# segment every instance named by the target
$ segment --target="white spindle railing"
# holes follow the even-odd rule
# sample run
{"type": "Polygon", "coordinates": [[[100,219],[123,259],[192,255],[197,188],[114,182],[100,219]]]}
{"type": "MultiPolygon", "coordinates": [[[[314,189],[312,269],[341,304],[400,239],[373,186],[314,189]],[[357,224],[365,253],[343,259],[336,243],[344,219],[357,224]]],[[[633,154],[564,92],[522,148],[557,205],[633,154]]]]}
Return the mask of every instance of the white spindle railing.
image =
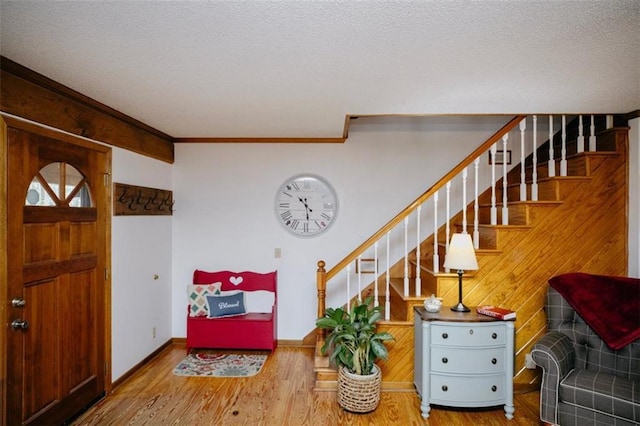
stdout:
{"type": "MultiPolygon", "coordinates": [[[[403,292],[405,297],[409,296],[409,269],[408,256],[404,255],[404,267],[403,271],[404,273],[404,283],[403,292]]],[[[408,253],[408,227],[409,221],[408,216],[405,217],[403,222],[404,224],[404,253],[408,253]]]]}
{"type": "Polygon", "coordinates": [[[415,295],[420,297],[421,289],[421,271],[420,256],[421,240],[420,229],[421,215],[422,205],[417,206],[416,225],[416,265],[415,272],[416,276],[415,281],[415,295]]]}
{"type": "Polygon", "coordinates": [[[434,209],[433,213],[434,219],[433,225],[434,224],[433,228],[435,230],[433,237],[433,271],[438,274],[439,270],[439,258],[438,235],[438,231],[437,233],[438,225],[438,197],[439,199],[438,191],[435,191],[433,196],[434,204],[434,209]]]}
{"type": "Polygon", "coordinates": [[[473,240],[475,249],[479,249],[479,199],[479,171],[480,159],[479,157],[474,160],[474,223],[473,240]]]}
{"type": "Polygon", "coordinates": [[[537,169],[537,116],[533,114],[532,121],[532,133],[532,176],[531,193],[531,197],[532,201],[538,201],[538,192],[537,169]]]}
{"type": "Polygon", "coordinates": [[[507,189],[508,189],[507,168],[507,154],[508,152],[507,147],[508,137],[508,133],[502,137],[503,145],[503,155],[502,159],[503,173],[503,194],[502,201],[503,199],[502,212],[502,225],[508,225],[509,223],[508,198],[507,189]]]}
{"type": "Polygon", "coordinates": [[[526,173],[525,162],[525,137],[526,123],[526,119],[524,119],[519,123],[520,137],[520,148],[521,152],[520,159],[520,169],[521,173],[520,188],[520,201],[527,201],[526,173]]]}
{"type": "Polygon", "coordinates": [[[491,225],[497,225],[497,216],[496,193],[496,175],[495,171],[497,147],[497,142],[492,145],[491,150],[491,157],[493,160],[491,163],[491,198],[490,217],[490,221],[491,225]]]}
{"type": "Polygon", "coordinates": [[[362,257],[360,254],[357,259],[356,269],[357,271],[358,291],[358,301],[362,301],[362,257]]]}
{"type": "Polygon", "coordinates": [[[553,135],[554,137],[553,130],[553,116],[549,114],[549,149],[548,172],[548,177],[555,177],[555,160],[554,156],[553,135]]]}
{"type": "MultiPolygon", "coordinates": [[[[488,151],[480,152],[456,168],[459,174],[441,182],[432,190],[433,208],[423,219],[422,207],[429,199],[425,196],[395,221],[393,226],[383,228],[385,232],[349,257],[350,261],[344,263],[346,271],[347,307],[350,307],[352,264],[356,264],[356,275],[358,282],[358,301],[362,301],[363,285],[372,285],[363,281],[363,255],[370,258],[373,250],[373,290],[376,307],[380,298],[379,287],[383,282],[379,274],[384,273],[384,301],[385,319],[390,320],[392,283],[390,274],[395,262],[402,258],[404,262],[403,294],[407,298],[410,294],[410,252],[415,252],[415,286],[413,291],[416,297],[427,296],[421,294],[422,288],[421,277],[422,273],[421,258],[427,253],[423,253],[422,234],[432,232],[433,244],[433,273],[440,273],[439,242],[439,229],[444,227],[444,253],[448,253],[453,218],[462,216],[462,232],[468,233],[468,212],[471,207],[467,199],[468,167],[472,162],[474,166],[473,233],[474,248],[480,249],[480,208],[481,190],[490,192],[491,202],[489,208],[491,225],[498,225],[497,186],[502,184],[501,225],[509,225],[508,181],[510,152],[508,144],[510,132],[504,132],[487,143],[488,151]],[[404,241],[392,244],[391,233],[396,223],[398,227],[404,226],[404,241]],[[385,236],[386,268],[379,272],[379,244],[382,240],[385,236]],[[415,232],[415,247],[409,243],[410,215],[416,213],[415,232]],[[439,196],[442,186],[445,191],[445,206],[441,206],[439,196]],[[461,196],[461,212],[451,210],[452,203],[457,205],[461,196]],[[502,165],[501,183],[496,174],[496,165],[502,165]],[[488,154],[491,160],[487,167],[481,157],[488,154]],[[424,226],[429,227],[431,222],[433,228],[425,230],[424,226]],[[434,220],[426,220],[430,213],[434,220]],[[498,150],[500,138],[503,144],[498,150]],[[439,221],[444,209],[444,218],[439,221]]],[[[512,148],[519,151],[520,169],[513,170],[511,180],[520,172],[520,181],[512,185],[519,188],[519,201],[525,201],[529,198],[534,201],[538,201],[538,166],[547,167],[550,178],[556,175],[553,141],[554,137],[554,116],[549,115],[548,141],[549,159],[547,164],[538,164],[538,139],[539,125],[537,116],[533,115],[529,127],[526,118],[513,121],[510,126],[513,132],[520,131],[520,144],[512,148]],[[527,180],[527,153],[531,156],[532,169],[529,182],[527,180]],[[527,132],[531,134],[531,144],[527,147],[527,132]]],[[[562,143],[559,171],[561,176],[567,176],[567,134],[577,134],[575,142],[577,152],[583,152],[585,148],[584,124],[582,115],[568,118],[562,114],[560,136],[562,143]],[[577,129],[574,133],[568,132],[568,126],[574,123],[577,129]]],[[[595,118],[591,115],[589,150],[595,150],[595,118]]],[[[366,268],[365,274],[371,273],[370,268],[366,268]]],[[[444,273],[451,273],[445,267],[444,273]]]]}
{"type": "Polygon", "coordinates": [[[386,232],[386,261],[385,284],[385,320],[390,320],[390,232],[392,231],[386,232]]]}
{"type": "Polygon", "coordinates": [[[374,306],[378,306],[379,304],[379,293],[377,275],[378,277],[378,246],[379,244],[377,240],[374,244],[374,271],[375,276],[373,284],[374,284],[374,306]]]}
{"type": "Polygon", "coordinates": [[[463,233],[467,233],[467,210],[466,191],[468,174],[466,166],[462,172],[462,208],[461,208],[463,216],[462,217],[462,225],[463,233]]]}
{"type": "Polygon", "coordinates": [[[577,140],[577,152],[580,153],[584,152],[585,147],[584,144],[583,122],[583,118],[582,115],[579,115],[578,133],[577,140]]]}
{"type": "MultiPolygon", "coordinates": [[[[445,258],[448,253],[450,236],[450,220],[451,216],[450,207],[450,201],[451,181],[447,182],[445,187],[446,189],[446,213],[445,217],[446,219],[445,224],[446,222],[445,231],[445,258]]],[[[445,272],[450,273],[449,268],[445,268],[445,272]]]]}
{"type": "Polygon", "coordinates": [[[562,114],[561,129],[561,153],[560,172],[560,176],[567,176],[567,170],[566,147],[566,116],[562,114]]]}
{"type": "MultiPolygon", "coordinates": [[[[346,268],[346,282],[347,302],[347,311],[350,311],[350,307],[351,293],[350,288],[351,268],[351,264],[349,263],[346,268]]],[[[360,291],[358,291],[358,299],[360,302],[361,296],[359,295],[361,295],[360,291]]]]}

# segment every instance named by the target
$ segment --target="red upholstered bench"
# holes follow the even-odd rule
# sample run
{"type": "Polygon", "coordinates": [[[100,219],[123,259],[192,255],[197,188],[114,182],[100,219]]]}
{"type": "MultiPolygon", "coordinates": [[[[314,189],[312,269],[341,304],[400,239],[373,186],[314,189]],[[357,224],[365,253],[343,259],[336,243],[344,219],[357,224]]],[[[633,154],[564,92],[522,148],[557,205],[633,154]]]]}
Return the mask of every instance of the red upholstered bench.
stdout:
{"type": "Polygon", "coordinates": [[[194,348],[213,348],[275,350],[277,343],[277,271],[267,273],[222,271],[210,272],[194,270],[193,285],[189,285],[188,292],[190,300],[187,317],[187,331],[186,346],[187,352],[194,348]],[[208,317],[207,296],[224,296],[239,292],[243,292],[246,313],[237,315],[212,318],[208,317]]]}

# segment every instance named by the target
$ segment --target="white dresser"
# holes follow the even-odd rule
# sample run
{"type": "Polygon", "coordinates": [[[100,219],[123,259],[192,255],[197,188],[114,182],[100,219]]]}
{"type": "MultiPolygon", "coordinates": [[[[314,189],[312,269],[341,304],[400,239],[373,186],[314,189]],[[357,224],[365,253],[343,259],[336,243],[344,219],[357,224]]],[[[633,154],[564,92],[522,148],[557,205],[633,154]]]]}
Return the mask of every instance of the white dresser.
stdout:
{"type": "Polygon", "coordinates": [[[503,321],[475,313],[475,308],[469,313],[452,312],[449,307],[443,307],[439,313],[429,313],[422,307],[415,307],[414,312],[415,353],[414,382],[421,399],[421,411],[424,418],[429,416],[430,404],[455,407],[487,407],[503,405],[507,419],[512,419],[515,409],[513,403],[514,334],[514,321],[503,321]]]}

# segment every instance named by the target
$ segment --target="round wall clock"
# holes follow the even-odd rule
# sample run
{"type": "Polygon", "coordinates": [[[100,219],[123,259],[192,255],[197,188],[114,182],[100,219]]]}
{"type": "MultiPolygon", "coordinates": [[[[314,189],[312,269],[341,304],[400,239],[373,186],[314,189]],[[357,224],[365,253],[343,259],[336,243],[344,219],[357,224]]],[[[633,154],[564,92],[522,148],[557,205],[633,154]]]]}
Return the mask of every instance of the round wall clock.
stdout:
{"type": "Polygon", "coordinates": [[[285,230],[296,236],[305,237],[315,236],[327,230],[335,221],[338,209],[338,201],[335,191],[327,181],[319,176],[310,174],[300,174],[287,179],[278,190],[275,201],[275,210],[277,219],[285,230]]]}

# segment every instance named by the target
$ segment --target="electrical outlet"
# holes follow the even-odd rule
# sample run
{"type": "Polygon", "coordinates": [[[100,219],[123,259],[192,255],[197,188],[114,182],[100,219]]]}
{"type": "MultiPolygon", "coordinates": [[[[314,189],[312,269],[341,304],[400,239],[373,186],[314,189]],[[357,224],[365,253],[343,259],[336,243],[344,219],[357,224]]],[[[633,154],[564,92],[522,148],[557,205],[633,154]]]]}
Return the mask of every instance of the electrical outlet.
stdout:
{"type": "Polygon", "coordinates": [[[527,369],[536,369],[537,366],[533,359],[531,355],[531,353],[526,353],[525,358],[525,365],[527,369]]]}
{"type": "Polygon", "coordinates": [[[155,340],[156,337],[156,327],[153,327],[152,330],[152,335],[155,340]]]}
{"type": "Polygon", "coordinates": [[[274,257],[277,258],[281,258],[281,248],[274,248],[274,257]]]}

